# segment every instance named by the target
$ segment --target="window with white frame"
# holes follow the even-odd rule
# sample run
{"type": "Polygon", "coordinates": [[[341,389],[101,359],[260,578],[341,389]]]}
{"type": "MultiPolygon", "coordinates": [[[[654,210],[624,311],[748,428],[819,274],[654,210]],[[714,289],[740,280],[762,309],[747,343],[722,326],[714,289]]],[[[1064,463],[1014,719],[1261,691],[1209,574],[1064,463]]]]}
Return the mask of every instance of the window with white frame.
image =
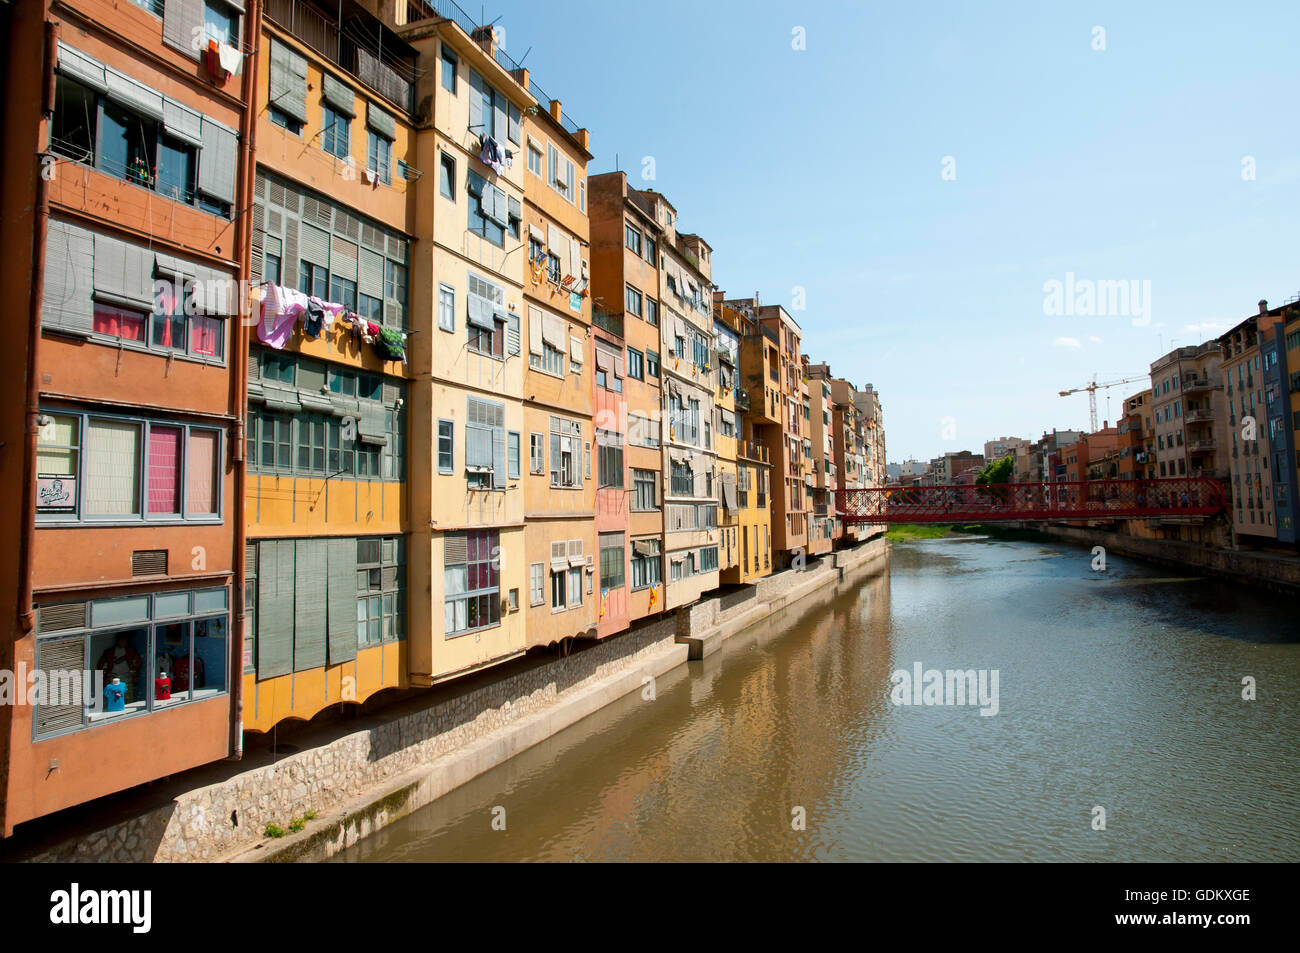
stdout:
{"type": "Polygon", "coordinates": [[[580,421],[555,416],[550,416],[550,485],[554,487],[579,488],[582,484],[582,429],[580,421]]]}

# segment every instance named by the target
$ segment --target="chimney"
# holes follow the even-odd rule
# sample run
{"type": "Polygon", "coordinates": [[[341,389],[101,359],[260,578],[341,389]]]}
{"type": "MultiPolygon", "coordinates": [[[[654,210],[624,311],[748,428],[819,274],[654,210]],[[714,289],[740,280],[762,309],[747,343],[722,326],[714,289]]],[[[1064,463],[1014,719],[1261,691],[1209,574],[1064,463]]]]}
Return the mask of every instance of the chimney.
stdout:
{"type": "Polygon", "coordinates": [[[495,59],[496,33],[495,28],[491,25],[485,25],[475,29],[471,35],[471,37],[489,57],[495,59]]]}
{"type": "Polygon", "coordinates": [[[549,109],[550,114],[556,123],[561,123],[562,119],[561,101],[552,99],[550,102],[549,109]]]}
{"type": "Polygon", "coordinates": [[[1262,315],[1267,313],[1268,309],[1268,302],[1264,299],[1260,299],[1258,303],[1259,309],[1259,313],[1262,315]]]}

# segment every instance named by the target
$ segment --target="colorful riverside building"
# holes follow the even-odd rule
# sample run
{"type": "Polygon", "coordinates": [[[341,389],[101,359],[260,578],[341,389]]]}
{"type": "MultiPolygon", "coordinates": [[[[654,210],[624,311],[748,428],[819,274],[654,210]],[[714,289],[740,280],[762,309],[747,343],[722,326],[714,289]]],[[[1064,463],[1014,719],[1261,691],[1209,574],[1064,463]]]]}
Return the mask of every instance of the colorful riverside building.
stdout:
{"type": "Polygon", "coordinates": [[[841,487],[840,472],[835,463],[834,433],[832,426],[832,391],[829,379],[829,368],[824,364],[812,365],[805,353],[803,357],[803,374],[808,393],[805,409],[805,422],[808,427],[808,446],[811,452],[809,480],[812,512],[809,533],[809,554],[818,555],[829,553],[840,534],[841,525],[836,514],[836,491],[841,487]]]}
{"type": "Polygon", "coordinates": [[[719,336],[719,351],[728,350],[728,356],[719,355],[720,375],[719,394],[723,381],[730,380],[735,410],[735,432],[736,516],[734,522],[739,531],[739,559],[735,566],[722,568],[719,581],[724,585],[747,584],[772,574],[771,531],[771,467],[769,449],[757,440],[755,419],[751,413],[749,393],[743,384],[743,359],[745,340],[759,335],[758,326],[746,315],[726,302],[722,290],[714,293],[715,327],[719,336]],[[737,349],[734,363],[728,363],[733,332],[737,349]]]}
{"type": "MultiPolygon", "coordinates": [[[[1227,402],[1227,423],[1231,436],[1229,488],[1234,542],[1261,546],[1279,541],[1277,510],[1278,494],[1274,483],[1280,483],[1286,511],[1290,509],[1289,476],[1292,460],[1278,461],[1277,457],[1288,446],[1278,433],[1283,415],[1271,412],[1284,398],[1279,380],[1268,380],[1279,351],[1274,335],[1293,317],[1294,306],[1285,305],[1272,309],[1261,299],[1258,314],[1251,315],[1216,340],[1222,351],[1223,392],[1227,402]],[[1270,342],[1268,365],[1261,344],[1270,342]]],[[[1294,522],[1281,541],[1294,532],[1294,522]]]]}
{"type": "Polygon", "coordinates": [[[597,485],[621,491],[625,483],[622,422],[617,413],[601,419],[601,429],[593,429],[594,367],[591,320],[589,229],[587,194],[588,134],[563,115],[561,102],[545,98],[525,70],[514,75],[539,101],[539,110],[524,112],[522,160],[526,158],[524,180],[524,228],[528,247],[523,295],[527,313],[523,328],[527,365],[523,379],[526,468],[522,474],[525,490],[525,550],[528,567],[526,633],[528,646],[542,646],[597,634],[602,593],[595,587],[598,555],[595,516],[597,485]]]}
{"type": "Polygon", "coordinates": [[[429,340],[429,296],[415,293],[410,277],[416,196],[414,86],[417,52],[379,19],[358,10],[345,27],[311,4],[269,0],[265,8],[256,67],[257,159],[251,268],[262,310],[249,349],[247,432],[248,476],[244,505],[248,529],[245,578],[244,729],[265,732],[286,718],[309,719],[331,704],[362,702],[382,690],[407,687],[411,509],[408,449],[427,446],[428,438],[411,441],[412,389],[407,365],[366,341],[370,324],[429,340]],[[285,295],[284,288],[338,304],[360,319],[314,323],[304,318],[278,334],[274,307],[285,295]]]}
{"type": "Polygon", "coordinates": [[[771,465],[771,557],[775,568],[788,568],[798,556],[806,556],[808,544],[808,495],[805,477],[809,471],[804,451],[805,432],[803,415],[804,389],[800,348],[801,329],[781,305],[761,305],[756,298],[725,299],[723,303],[744,315],[750,329],[741,342],[741,384],[748,398],[747,428],[751,426],[755,441],[765,446],[771,465]]]}
{"type": "Polygon", "coordinates": [[[623,444],[623,482],[618,482],[615,469],[608,467],[597,491],[595,529],[601,544],[596,580],[601,599],[597,633],[602,637],[627,629],[633,622],[665,611],[663,542],[665,478],[661,446],[667,435],[661,423],[662,352],[659,335],[663,310],[660,299],[659,248],[664,236],[648,196],[631,187],[623,171],[593,175],[589,181],[594,381],[594,412],[603,429],[622,436],[604,441],[623,444]]]}
{"type": "Polygon", "coordinates": [[[16,621],[0,651],[0,669],[69,672],[87,692],[0,707],[0,812],[5,836],[21,822],[241,751],[238,587],[243,555],[240,501],[245,448],[240,423],[246,348],[235,282],[246,278],[251,190],[250,31],[242,6],[217,0],[133,5],[94,0],[22,3],[0,11],[6,41],[2,211],[7,237],[0,278],[28,307],[16,326],[3,386],[7,406],[26,408],[5,418],[1,467],[12,492],[3,511],[5,555],[4,618],[16,621]],[[83,671],[118,679],[106,698],[83,671]]]}
{"type": "Polygon", "coordinates": [[[660,345],[662,376],[662,419],[667,425],[665,433],[661,427],[666,591],[664,607],[669,609],[691,604],[719,584],[719,487],[718,452],[713,438],[717,376],[712,313],[711,247],[700,237],[677,230],[677,209],[660,193],[648,190],[641,192],[660,228],[660,345]]]}
{"type": "Polygon", "coordinates": [[[718,461],[719,539],[719,579],[722,584],[740,581],[743,545],[741,535],[743,527],[739,502],[739,471],[738,454],[741,435],[741,420],[736,408],[742,319],[738,313],[722,304],[722,295],[715,291],[713,295],[713,328],[716,372],[715,419],[713,429],[718,461]]]}
{"type": "MultiPolygon", "coordinates": [[[[872,400],[866,407],[874,415],[870,420],[858,405],[859,391],[846,379],[832,377],[828,364],[809,365],[810,377],[814,383],[821,381],[829,390],[829,421],[826,426],[830,447],[828,459],[838,480],[838,489],[855,489],[884,486],[882,466],[867,467],[868,453],[872,454],[873,462],[883,460],[883,423],[878,419],[879,403],[874,400],[874,391],[869,392],[872,400]],[[878,446],[875,439],[877,432],[880,438],[878,446]]],[[[837,517],[835,528],[835,542],[842,544],[852,544],[884,531],[885,525],[852,524],[847,526],[837,517]]],[[[835,506],[834,492],[829,495],[829,506],[835,506]]],[[[818,439],[814,435],[814,449],[818,439]]]]}

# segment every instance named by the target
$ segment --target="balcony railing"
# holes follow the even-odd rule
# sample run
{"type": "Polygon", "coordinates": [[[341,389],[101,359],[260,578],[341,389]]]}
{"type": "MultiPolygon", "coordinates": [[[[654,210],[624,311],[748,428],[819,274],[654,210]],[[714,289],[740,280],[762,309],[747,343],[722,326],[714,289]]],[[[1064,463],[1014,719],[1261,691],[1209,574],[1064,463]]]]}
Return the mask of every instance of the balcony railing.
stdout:
{"type": "Polygon", "coordinates": [[[1209,390],[1217,388],[1218,384],[1207,377],[1199,377],[1195,378],[1184,378],[1180,386],[1184,392],[1197,392],[1209,390]]]}
{"type": "Polygon", "coordinates": [[[267,18],[287,31],[371,89],[408,113],[414,113],[415,66],[390,53],[358,20],[351,20],[343,27],[303,0],[267,0],[264,10],[267,18]]]}
{"type": "Polygon", "coordinates": [[[624,334],[624,315],[612,315],[593,308],[593,323],[598,327],[621,338],[624,334]]]}
{"type": "Polygon", "coordinates": [[[1206,409],[1196,409],[1194,410],[1188,410],[1185,415],[1185,419],[1190,423],[1208,422],[1213,420],[1213,411],[1206,409]]]}

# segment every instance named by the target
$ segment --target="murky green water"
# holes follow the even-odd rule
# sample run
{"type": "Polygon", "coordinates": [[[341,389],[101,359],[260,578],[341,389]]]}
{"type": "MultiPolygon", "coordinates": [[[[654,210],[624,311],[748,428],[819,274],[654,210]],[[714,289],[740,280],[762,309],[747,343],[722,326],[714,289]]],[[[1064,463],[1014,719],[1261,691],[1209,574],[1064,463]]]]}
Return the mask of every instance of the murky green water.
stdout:
{"type": "Polygon", "coordinates": [[[359,844],[341,861],[506,860],[588,861],[871,860],[1267,860],[1300,861],[1300,615],[1293,600],[1111,557],[1106,574],[1091,572],[1088,551],[1064,546],[982,540],[933,540],[894,546],[890,572],[846,595],[794,609],[728,641],[719,653],[659,678],[654,702],[635,693],[359,844]],[[895,706],[889,698],[891,671],[926,668],[998,670],[999,713],[984,718],[974,706],[895,706]],[[1244,676],[1258,680],[1258,699],[1241,700],[1244,676]],[[1106,830],[1092,829],[1097,806],[1105,808],[1106,830]],[[806,814],[806,830],[792,829],[799,808],[806,814]]]}

